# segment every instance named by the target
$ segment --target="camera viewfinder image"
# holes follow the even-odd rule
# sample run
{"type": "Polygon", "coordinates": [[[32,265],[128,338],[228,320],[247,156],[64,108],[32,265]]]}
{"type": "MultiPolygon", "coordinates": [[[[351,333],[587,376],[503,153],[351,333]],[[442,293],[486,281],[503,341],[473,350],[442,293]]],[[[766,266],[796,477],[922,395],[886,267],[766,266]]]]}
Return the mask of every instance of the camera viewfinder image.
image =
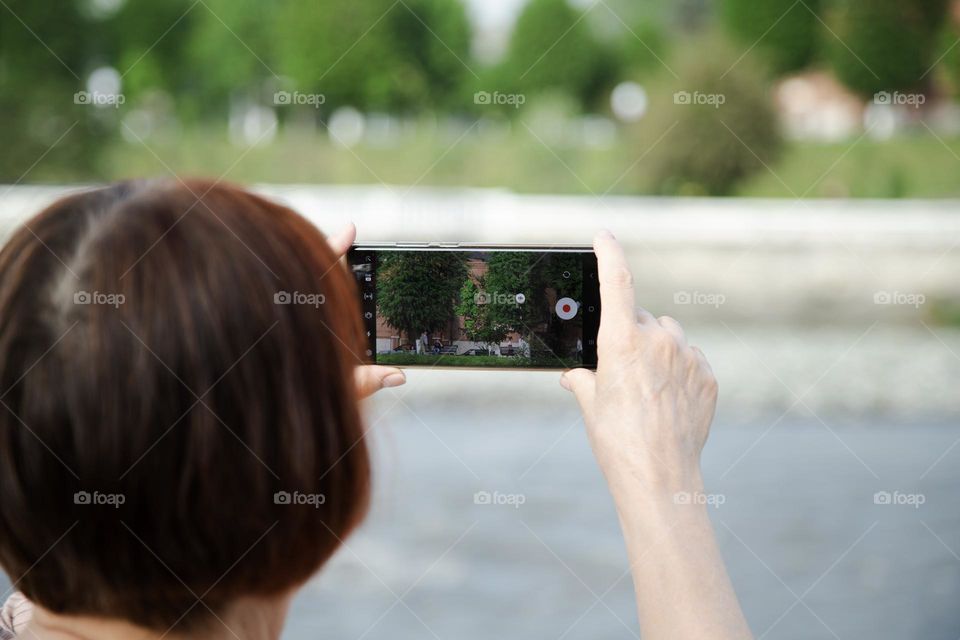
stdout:
{"type": "MultiPolygon", "coordinates": [[[[570,368],[584,365],[584,256],[594,257],[586,252],[478,251],[378,251],[375,269],[368,263],[355,264],[353,269],[366,303],[370,302],[372,287],[375,297],[375,311],[364,309],[366,314],[375,313],[375,359],[378,364],[406,365],[487,367],[570,368]]],[[[374,323],[369,317],[365,321],[370,332],[374,323]]]]}

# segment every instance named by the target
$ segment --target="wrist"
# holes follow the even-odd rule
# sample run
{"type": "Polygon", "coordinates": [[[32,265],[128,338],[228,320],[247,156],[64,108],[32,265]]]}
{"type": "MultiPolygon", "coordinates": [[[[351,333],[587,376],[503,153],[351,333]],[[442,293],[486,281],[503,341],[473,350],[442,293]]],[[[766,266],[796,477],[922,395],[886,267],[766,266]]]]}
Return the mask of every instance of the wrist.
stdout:
{"type": "Polygon", "coordinates": [[[654,505],[666,502],[683,503],[684,494],[692,495],[703,492],[703,480],[698,459],[688,460],[673,460],[667,461],[659,459],[627,464],[606,466],[605,473],[612,494],[617,503],[642,504],[650,503],[654,505]]]}
{"type": "Polygon", "coordinates": [[[703,480],[698,464],[689,469],[672,473],[663,473],[623,478],[610,483],[619,519],[625,535],[656,535],[660,532],[705,516],[711,496],[705,493],[703,480]]]}

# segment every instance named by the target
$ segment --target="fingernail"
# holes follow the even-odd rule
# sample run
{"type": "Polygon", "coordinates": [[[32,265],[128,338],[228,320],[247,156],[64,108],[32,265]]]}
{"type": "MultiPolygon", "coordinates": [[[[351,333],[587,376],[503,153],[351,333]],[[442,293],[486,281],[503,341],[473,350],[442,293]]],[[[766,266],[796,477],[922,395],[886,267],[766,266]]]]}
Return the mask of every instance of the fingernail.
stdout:
{"type": "Polygon", "coordinates": [[[615,237],[608,229],[603,229],[598,232],[597,235],[598,238],[609,239],[615,239],[615,237]]]}
{"type": "Polygon", "coordinates": [[[561,387],[568,391],[571,391],[571,388],[567,379],[566,374],[562,374],[559,380],[561,387]]]}
{"type": "Polygon", "coordinates": [[[382,379],[382,387],[387,388],[396,387],[405,384],[406,380],[405,375],[401,372],[396,372],[389,375],[382,379]]]}

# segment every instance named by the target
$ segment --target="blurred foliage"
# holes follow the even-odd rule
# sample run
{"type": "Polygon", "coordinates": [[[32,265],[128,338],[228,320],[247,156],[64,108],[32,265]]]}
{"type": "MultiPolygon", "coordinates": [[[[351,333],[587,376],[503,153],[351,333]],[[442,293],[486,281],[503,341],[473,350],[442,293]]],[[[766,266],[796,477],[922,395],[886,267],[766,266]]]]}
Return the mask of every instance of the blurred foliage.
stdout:
{"type": "MultiPolygon", "coordinates": [[[[703,195],[728,195],[745,179],[776,161],[782,149],[782,140],[764,72],[749,57],[740,58],[721,44],[709,45],[715,53],[707,61],[691,55],[679,67],[679,79],[667,90],[659,92],[652,104],[650,113],[637,128],[634,138],[639,153],[646,153],[635,175],[647,190],[662,194],[703,195]]],[[[694,52],[700,47],[689,47],[694,52]]]]}
{"type": "Polygon", "coordinates": [[[938,42],[938,50],[934,58],[940,61],[938,75],[945,80],[949,92],[955,96],[960,95],[960,43],[960,25],[949,20],[939,35],[938,42]]]}
{"type": "MultiPolygon", "coordinates": [[[[158,138],[150,141],[150,151],[137,143],[109,147],[102,174],[108,179],[167,173],[172,166],[182,173],[217,177],[229,171],[229,179],[245,183],[374,184],[456,187],[463,185],[506,188],[522,193],[589,194],[655,194],[646,164],[650,148],[665,131],[639,127],[604,146],[554,146],[551,151],[519,124],[466,137],[457,143],[460,133],[413,128],[387,143],[364,143],[349,149],[332,142],[322,130],[311,133],[290,128],[282,130],[273,143],[239,151],[218,128],[191,129],[176,137],[158,138]]],[[[785,146],[781,159],[768,170],[759,171],[734,187],[731,196],[789,198],[806,193],[806,197],[888,198],[894,195],[915,198],[960,198],[956,156],[960,156],[960,138],[938,138],[927,132],[886,140],[861,139],[855,146],[848,142],[795,141],[785,146]],[[899,187],[890,187],[895,176],[899,187]]],[[[404,190],[391,186],[398,198],[404,190]]]]}
{"type": "MultiPolygon", "coordinates": [[[[121,2],[117,12],[96,20],[93,27],[98,36],[95,40],[97,52],[87,58],[93,64],[115,67],[123,77],[123,91],[131,105],[140,96],[154,89],[162,89],[179,97],[184,107],[197,104],[194,95],[212,82],[213,76],[209,73],[213,59],[202,59],[190,55],[190,45],[194,35],[193,27],[199,20],[210,17],[202,4],[195,5],[187,0],[169,0],[164,2],[121,2]],[[163,30],[158,30],[158,25],[164,25],[163,30]]],[[[230,64],[221,48],[217,69],[228,68],[230,64]]]]}
{"type": "Polygon", "coordinates": [[[3,17],[0,21],[0,135],[3,141],[3,152],[0,156],[0,180],[11,183],[19,180],[43,158],[45,166],[70,167],[79,176],[88,177],[96,173],[97,142],[110,128],[106,121],[89,118],[89,108],[75,103],[74,94],[83,87],[79,80],[88,70],[86,62],[95,41],[92,33],[93,21],[79,10],[75,3],[62,3],[55,9],[32,0],[6,0],[3,17]],[[37,32],[43,34],[43,43],[38,41],[37,32]],[[76,34],[90,34],[80,38],[76,34]]]}
{"type": "Polygon", "coordinates": [[[946,299],[938,298],[931,301],[927,304],[929,321],[935,325],[960,327],[960,301],[953,299],[946,299]]]}
{"type": "Polygon", "coordinates": [[[922,90],[936,59],[938,36],[947,14],[948,0],[834,0],[827,19],[836,35],[830,39],[828,55],[832,68],[839,79],[853,90],[868,98],[880,91],[922,90]]]}
{"type": "Polygon", "coordinates": [[[804,69],[820,59],[827,60],[840,82],[867,98],[879,91],[927,90],[929,72],[942,52],[938,47],[938,37],[946,19],[949,0],[809,0],[799,3],[788,0],[769,0],[762,2],[747,0],[723,0],[719,14],[726,29],[745,46],[757,48],[774,72],[781,74],[804,69]]]}
{"type": "MultiPolygon", "coordinates": [[[[265,98],[274,91],[281,88],[276,69],[279,63],[276,48],[273,44],[276,40],[274,25],[277,8],[255,0],[204,0],[203,4],[196,6],[185,19],[193,18],[191,30],[183,39],[171,38],[172,43],[187,41],[187,47],[178,47],[185,59],[186,78],[180,79],[182,90],[175,92],[179,102],[184,101],[188,103],[179,105],[181,113],[188,108],[192,115],[202,118],[222,117],[227,113],[229,100],[242,95],[250,99],[265,98]]],[[[165,84],[156,85],[156,77],[146,72],[139,83],[148,88],[163,88],[165,84]]],[[[177,64],[177,55],[164,57],[177,64]]]]}
{"type": "Polygon", "coordinates": [[[614,49],[603,44],[592,30],[582,11],[573,7],[565,0],[530,0],[519,16],[511,37],[506,58],[494,72],[494,81],[501,91],[511,93],[536,94],[553,91],[564,92],[574,96],[583,104],[595,104],[605,90],[611,86],[618,74],[618,60],[614,49]]]}
{"type": "Polygon", "coordinates": [[[663,28],[658,24],[647,21],[639,21],[633,26],[624,26],[626,32],[621,38],[617,47],[618,56],[626,77],[635,76],[643,77],[662,71],[669,54],[669,39],[663,28]]]}
{"type": "Polygon", "coordinates": [[[720,6],[720,15],[725,26],[745,47],[755,47],[764,54],[765,59],[773,70],[780,73],[795,71],[808,65],[814,58],[817,48],[820,29],[820,23],[817,16],[821,4],[819,0],[807,0],[801,3],[794,0],[765,0],[761,3],[754,0],[723,0],[720,6]]]}
{"type": "MultiPolygon", "coordinates": [[[[218,174],[230,169],[250,180],[372,182],[501,185],[525,191],[663,193],[730,193],[783,191],[758,169],[777,160],[780,147],[768,92],[782,74],[825,65],[846,85],[868,99],[878,90],[960,94],[960,26],[946,23],[948,0],[788,0],[655,3],[651,0],[613,0],[591,5],[563,0],[530,0],[521,11],[501,61],[485,64],[472,55],[470,25],[463,0],[325,0],[277,0],[270,4],[248,0],[81,0],[43,5],[32,0],[6,0],[0,22],[0,131],[6,146],[0,161],[0,181],[77,181],[170,170],[218,174]],[[268,150],[244,148],[244,166],[235,167],[239,149],[227,142],[227,122],[241,121],[251,106],[271,124],[276,90],[324,95],[324,105],[279,108],[280,133],[268,150]],[[317,133],[340,106],[391,116],[397,129],[412,126],[413,135],[341,149],[317,133]],[[641,83],[652,106],[639,125],[613,123],[609,91],[625,79],[641,83]],[[86,89],[91,72],[107,67],[120,75],[125,102],[116,109],[74,103],[74,93],[86,89]],[[482,108],[472,100],[475,91],[524,94],[524,107],[482,108]],[[722,106],[671,104],[675,90],[724,94],[722,106]],[[737,44],[733,51],[709,35],[718,23],[737,44]],[[668,130],[667,136],[622,181],[618,178],[668,130]],[[755,56],[769,66],[772,76],[759,72],[749,59],[755,56]],[[734,64],[755,43],[749,58],[734,64]],[[137,144],[141,133],[151,149],[137,144]],[[464,133],[481,116],[475,131],[464,133]]],[[[913,165],[879,143],[863,142],[874,154],[827,191],[842,194],[892,196],[957,193],[942,165],[915,151],[922,148],[937,158],[945,152],[925,139],[899,139],[885,144],[907,148],[913,165]]],[[[836,151],[832,145],[795,144],[790,159],[836,151]]],[[[806,168],[776,166],[777,174],[806,176],[806,168]]]]}
{"type": "Polygon", "coordinates": [[[467,104],[465,80],[471,74],[469,48],[470,31],[463,5],[457,0],[406,0],[398,4],[392,0],[326,0],[320,12],[315,0],[284,0],[279,3],[272,37],[277,46],[281,72],[291,77],[298,91],[323,93],[329,110],[346,104],[359,109],[407,113],[420,110],[449,110],[467,104]]]}

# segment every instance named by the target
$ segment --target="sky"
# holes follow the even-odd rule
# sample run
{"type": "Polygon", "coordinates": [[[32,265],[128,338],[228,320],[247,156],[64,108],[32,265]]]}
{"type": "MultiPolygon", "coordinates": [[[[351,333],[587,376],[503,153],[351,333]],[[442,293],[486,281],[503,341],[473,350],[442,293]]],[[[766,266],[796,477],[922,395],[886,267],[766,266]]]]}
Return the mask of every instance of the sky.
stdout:
{"type": "MultiPolygon", "coordinates": [[[[462,0],[467,8],[468,15],[474,27],[475,38],[474,43],[475,54],[481,59],[487,61],[496,60],[504,51],[515,21],[519,13],[528,0],[462,0]]],[[[567,0],[573,6],[586,9],[597,0],[567,0]]]]}
{"type": "Polygon", "coordinates": [[[475,54],[482,59],[489,61],[496,59],[504,51],[513,23],[527,0],[465,0],[469,17],[474,26],[475,40],[474,39],[475,54]]]}

